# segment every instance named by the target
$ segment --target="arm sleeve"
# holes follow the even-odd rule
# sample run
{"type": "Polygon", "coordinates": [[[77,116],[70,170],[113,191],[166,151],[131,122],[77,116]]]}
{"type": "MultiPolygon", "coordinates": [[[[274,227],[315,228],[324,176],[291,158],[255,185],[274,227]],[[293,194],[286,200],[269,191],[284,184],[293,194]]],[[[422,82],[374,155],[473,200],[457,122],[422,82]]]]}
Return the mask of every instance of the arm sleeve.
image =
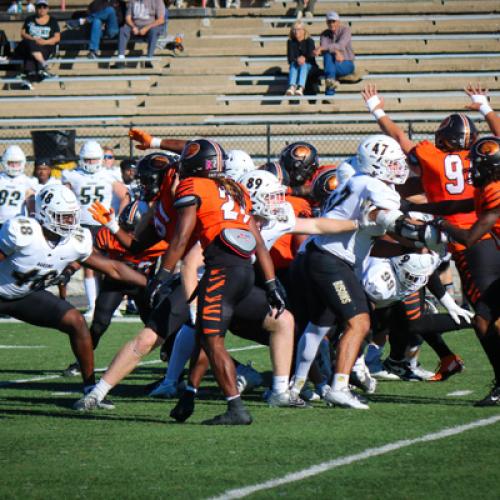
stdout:
{"type": "Polygon", "coordinates": [[[287,42],[287,56],[289,64],[290,64],[295,61],[296,57],[297,57],[294,49],[294,45],[291,39],[290,38],[287,42]]]}
{"type": "Polygon", "coordinates": [[[51,36],[53,36],[55,34],[61,32],[59,24],[55,18],[51,17],[50,23],[51,25],[51,36]]]}
{"type": "Polygon", "coordinates": [[[306,58],[309,59],[314,59],[315,57],[314,53],[315,45],[313,38],[308,38],[307,41],[307,46],[306,44],[307,49],[306,58]]]}
{"type": "Polygon", "coordinates": [[[438,270],[436,269],[433,274],[429,278],[427,286],[433,295],[439,300],[445,295],[446,291],[445,287],[442,284],[440,280],[438,270]]]}

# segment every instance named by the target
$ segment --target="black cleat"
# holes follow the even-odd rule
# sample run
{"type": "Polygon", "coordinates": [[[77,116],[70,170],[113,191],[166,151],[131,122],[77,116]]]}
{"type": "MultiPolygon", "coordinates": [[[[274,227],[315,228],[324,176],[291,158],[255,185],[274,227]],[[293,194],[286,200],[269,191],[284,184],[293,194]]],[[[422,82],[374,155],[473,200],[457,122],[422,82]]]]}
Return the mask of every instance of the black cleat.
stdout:
{"type": "Polygon", "coordinates": [[[415,373],[412,369],[408,361],[405,360],[399,361],[394,360],[389,357],[384,360],[383,365],[384,369],[388,372],[397,375],[401,380],[414,382],[417,381],[422,381],[422,378],[415,373]]]}
{"type": "Polygon", "coordinates": [[[191,391],[185,390],[181,396],[175,407],[170,411],[170,417],[174,419],[179,422],[184,422],[193,414],[195,406],[195,393],[191,391]]]}
{"type": "Polygon", "coordinates": [[[490,393],[483,399],[475,403],[474,406],[479,407],[486,407],[500,405],[500,386],[495,384],[492,389],[490,393]]]}
{"type": "Polygon", "coordinates": [[[206,420],[201,423],[204,425],[250,425],[252,422],[252,417],[245,408],[243,408],[236,411],[232,410],[225,411],[226,413],[216,416],[211,419],[206,420]]]}

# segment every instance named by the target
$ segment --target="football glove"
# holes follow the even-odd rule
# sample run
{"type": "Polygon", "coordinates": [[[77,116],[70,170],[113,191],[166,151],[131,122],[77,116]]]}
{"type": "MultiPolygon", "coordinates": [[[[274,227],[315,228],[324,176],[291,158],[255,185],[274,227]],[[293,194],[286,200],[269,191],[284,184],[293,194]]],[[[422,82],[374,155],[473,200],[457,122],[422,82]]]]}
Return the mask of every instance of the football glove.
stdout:
{"type": "Polygon", "coordinates": [[[146,288],[146,292],[151,309],[156,308],[166,298],[171,294],[173,287],[173,283],[177,276],[171,272],[163,268],[149,279],[146,288]]]}
{"type": "Polygon", "coordinates": [[[116,220],[114,210],[111,208],[106,208],[103,204],[98,201],[95,201],[88,210],[92,216],[94,220],[95,220],[109,229],[112,234],[116,234],[119,229],[119,225],[116,220]]]}
{"type": "Polygon", "coordinates": [[[151,144],[154,138],[148,133],[142,130],[133,128],[129,130],[129,135],[130,139],[140,143],[136,145],[136,149],[142,150],[146,150],[151,148],[151,144]]]}
{"type": "Polygon", "coordinates": [[[75,271],[71,268],[67,268],[63,270],[63,271],[60,275],[51,280],[50,285],[67,285],[69,282],[75,271]]]}
{"type": "Polygon", "coordinates": [[[460,325],[461,321],[460,318],[463,318],[469,325],[475,314],[458,306],[451,296],[447,293],[440,299],[440,303],[446,308],[448,313],[456,324],[460,325]]]}
{"type": "Polygon", "coordinates": [[[374,220],[371,219],[371,215],[373,211],[377,210],[377,207],[375,205],[371,204],[370,200],[366,200],[366,201],[362,203],[360,215],[358,220],[360,229],[365,231],[372,236],[383,236],[386,232],[385,228],[379,224],[374,220]]]}
{"type": "Polygon", "coordinates": [[[276,309],[276,313],[275,318],[277,318],[284,312],[285,308],[285,301],[282,296],[278,288],[276,280],[272,279],[265,282],[266,296],[271,309],[276,309]]]}

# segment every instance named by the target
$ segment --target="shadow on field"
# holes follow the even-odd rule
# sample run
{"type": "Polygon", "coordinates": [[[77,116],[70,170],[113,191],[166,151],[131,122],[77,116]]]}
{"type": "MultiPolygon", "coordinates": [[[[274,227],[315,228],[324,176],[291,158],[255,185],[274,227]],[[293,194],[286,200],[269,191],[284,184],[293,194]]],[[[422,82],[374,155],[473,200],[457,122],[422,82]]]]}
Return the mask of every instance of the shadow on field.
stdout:
{"type": "MultiPolygon", "coordinates": [[[[141,416],[121,415],[114,413],[106,413],[102,410],[91,412],[81,412],[73,411],[69,412],[55,411],[51,411],[31,408],[21,409],[18,408],[14,409],[0,407],[0,419],[6,419],[10,417],[19,416],[47,417],[77,420],[90,420],[94,421],[98,420],[112,422],[132,422],[145,423],[168,424],[172,424],[176,425],[178,423],[165,417],[165,419],[160,419],[141,416]]],[[[55,404],[53,400],[45,400],[49,404],[55,404]]],[[[67,405],[69,401],[65,400],[66,408],[69,409],[67,405]]],[[[183,425],[192,425],[188,422],[183,425]]]]}
{"type": "Polygon", "coordinates": [[[418,404],[427,405],[462,406],[470,406],[473,400],[455,399],[451,398],[418,396],[414,395],[380,395],[375,394],[367,396],[369,400],[377,403],[418,404]]]}

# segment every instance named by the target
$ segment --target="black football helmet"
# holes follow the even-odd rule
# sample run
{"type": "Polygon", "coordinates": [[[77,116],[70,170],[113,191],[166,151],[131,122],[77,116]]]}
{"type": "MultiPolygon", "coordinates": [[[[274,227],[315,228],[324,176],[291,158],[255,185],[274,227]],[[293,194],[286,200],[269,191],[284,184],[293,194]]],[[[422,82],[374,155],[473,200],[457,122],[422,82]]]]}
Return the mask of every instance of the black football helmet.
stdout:
{"type": "Polygon", "coordinates": [[[324,166],[317,170],[312,180],[312,192],[314,200],[315,200],[321,203],[335,190],[338,184],[336,174],[336,167],[332,165],[324,166]]]}
{"type": "Polygon", "coordinates": [[[281,166],[287,170],[290,176],[290,186],[294,187],[302,185],[311,178],[314,173],[319,166],[318,155],[316,148],[310,144],[305,142],[297,142],[289,145],[282,150],[279,160],[281,166]]]}
{"type": "Polygon", "coordinates": [[[128,232],[132,232],[135,228],[141,219],[144,214],[148,211],[149,207],[148,203],[144,201],[137,200],[127,204],[120,214],[119,219],[119,224],[121,228],[128,232]]]}
{"type": "Polygon", "coordinates": [[[159,192],[165,174],[168,169],[176,166],[175,158],[163,153],[153,153],[147,155],[140,159],[137,165],[137,177],[142,193],[140,198],[146,201],[151,201],[159,192]]]}
{"type": "Polygon", "coordinates": [[[450,115],[442,121],[435,133],[435,144],[437,148],[443,151],[453,151],[468,150],[476,140],[478,136],[478,132],[472,120],[466,115],[462,113],[455,113],[450,115]]]}
{"type": "Polygon", "coordinates": [[[277,162],[268,162],[258,168],[264,170],[265,170],[275,175],[283,186],[290,186],[290,177],[287,171],[277,162]]]}
{"type": "Polygon", "coordinates": [[[500,138],[494,136],[490,136],[479,139],[472,147],[469,156],[471,163],[470,175],[472,183],[475,187],[481,187],[491,180],[495,174],[495,180],[500,180],[500,138]]]}
{"type": "Polygon", "coordinates": [[[197,177],[219,177],[224,175],[226,154],[221,146],[216,142],[206,139],[195,139],[197,140],[188,141],[184,147],[179,160],[179,175],[181,179],[194,176],[197,177]]]}

